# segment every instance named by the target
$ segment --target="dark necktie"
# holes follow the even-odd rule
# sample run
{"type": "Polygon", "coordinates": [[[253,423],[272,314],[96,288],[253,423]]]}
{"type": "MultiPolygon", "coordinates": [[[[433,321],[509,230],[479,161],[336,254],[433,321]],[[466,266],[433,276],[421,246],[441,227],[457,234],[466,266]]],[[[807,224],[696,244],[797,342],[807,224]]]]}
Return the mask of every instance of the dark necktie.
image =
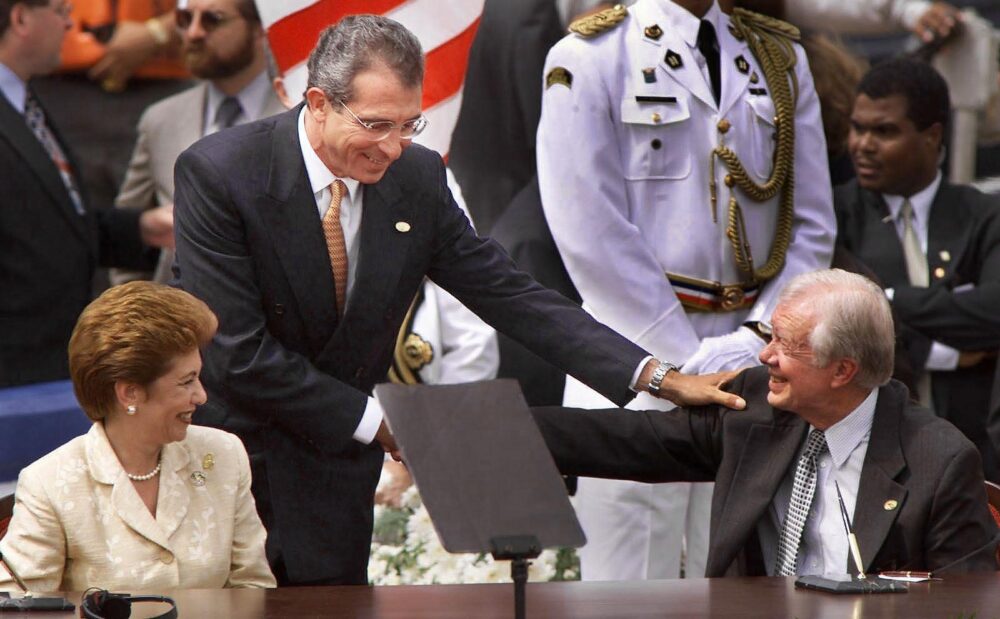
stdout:
{"type": "Polygon", "coordinates": [[[232,127],[235,123],[236,119],[242,112],[242,108],[238,99],[228,95],[220,104],[215,117],[216,123],[220,129],[224,129],[232,127]]]}
{"type": "Polygon", "coordinates": [[[779,535],[778,551],[774,576],[795,576],[801,539],[811,508],[817,484],[817,459],[827,448],[825,437],[822,431],[814,428],[808,437],[806,446],[798,462],[793,481],[793,487],[787,512],[779,535]]]}
{"type": "Polygon", "coordinates": [[[697,36],[697,46],[700,52],[706,61],[708,69],[714,98],[717,105],[719,105],[721,89],[720,56],[717,38],[713,25],[705,20],[701,20],[699,30],[697,36]]]}

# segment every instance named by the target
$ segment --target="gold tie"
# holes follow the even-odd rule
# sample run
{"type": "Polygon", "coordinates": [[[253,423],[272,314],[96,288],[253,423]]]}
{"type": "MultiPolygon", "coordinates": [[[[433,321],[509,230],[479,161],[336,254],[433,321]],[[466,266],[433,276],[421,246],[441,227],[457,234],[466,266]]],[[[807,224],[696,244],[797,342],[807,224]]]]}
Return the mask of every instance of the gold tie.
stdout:
{"type": "Polygon", "coordinates": [[[902,241],[907,271],[911,285],[915,287],[928,287],[929,279],[927,261],[914,227],[913,207],[907,198],[902,205],[901,214],[903,221],[903,237],[902,241]]]}
{"type": "Polygon", "coordinates": [[[346,294],[348,267],[348,259],[344,234],[340,219],[340,210],[342,198],[346,190],[345,184],[339,179],[330,185],[331,199],[329,207],[323,218],[323,229],[327,244],[332,269],[335,281],[336,301],[339,315],[343,315],[346,302],[346,294]]]}

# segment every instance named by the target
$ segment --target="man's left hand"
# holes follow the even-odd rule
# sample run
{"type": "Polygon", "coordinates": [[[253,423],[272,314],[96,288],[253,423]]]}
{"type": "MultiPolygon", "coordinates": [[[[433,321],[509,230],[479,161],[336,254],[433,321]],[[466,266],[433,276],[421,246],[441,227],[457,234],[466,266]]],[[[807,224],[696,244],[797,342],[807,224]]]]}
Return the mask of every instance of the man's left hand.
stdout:
{"type": "Polygon", "coordinates": [[[144,211],[139,222],[141,236],[143,243],[151,247],[174,248],[173,203],[144,211]]]}
{"type": "Polygon", "coordinates": [[[720,373],[697,376],[686,375],[676,371],[671,371],[667,373],[661,384],[659,397],[670,400],[679,406],[719,405],[736,410],[743,410],[746,406],[746,402],[739,396],[722,390],[721,387],[735,378],[742,370],[734,370],[720,373]]]}
{"type": "Polygon", "coordinates": [[[946,38],[952,35],[961,21],[961,14],[956,7],[944,2],[935,2],[921,15],[913,27],[913,31],[923,42],[927,43],[939,38],[946,38]]]}
{"type": "Polygon", "coordinates": [[[105,90],[112,92],[123,90],[128,80],[138,68],[160,49],[160,45],[143,22],[121,21],[116,26],[114,33],[106,46],[104,55],[91,69],[88,74],[91,79],[100,83],[105,90]]]}

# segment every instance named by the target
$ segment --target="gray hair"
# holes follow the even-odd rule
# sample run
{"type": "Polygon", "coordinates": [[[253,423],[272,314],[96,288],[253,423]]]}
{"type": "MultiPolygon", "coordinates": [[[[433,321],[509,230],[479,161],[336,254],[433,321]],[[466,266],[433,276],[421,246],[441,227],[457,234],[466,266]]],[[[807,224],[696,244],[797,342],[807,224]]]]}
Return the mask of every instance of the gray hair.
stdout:
{"type": "Polygon", "coordinates": [[[806,305],[815,318],[815,325],[808,338],[817,365],[825,366],[834,358],[852,358],[858,363],[859,369],[853,381],[860,387],[871,389],[888,382],[893,372],[895,335],[891,309],[883,290],[872,281],[860,275],[837,269],[830,269],[805,273],[794,277],[783,290],[779,298],[781,304],[801,303],[806,305]]]}
{"type": "Polygon", "coordinates": [[[424,71],[424,59],[420,44],[416,37],[399,22],[377,15],[351,15],[343,17],[337,24],[325,28],[308,60],[308,79],[307,86],[320,88],[332,101],[351,102],[353,95],[353,80],[360,73],[382,63],[391,70],[405,87],[412,88],[422,86],[424,71]]]}

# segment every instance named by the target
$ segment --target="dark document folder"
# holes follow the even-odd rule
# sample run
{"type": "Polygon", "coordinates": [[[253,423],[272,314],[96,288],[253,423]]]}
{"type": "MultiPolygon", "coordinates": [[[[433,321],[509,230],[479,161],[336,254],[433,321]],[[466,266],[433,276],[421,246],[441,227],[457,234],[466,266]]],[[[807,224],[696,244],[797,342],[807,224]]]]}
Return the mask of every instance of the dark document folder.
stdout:
{"type": "Polygon", "coordinates": [[[582,546],[586,541],[553,460],[535,424],[516,381],[507,379],[455,385],[424,386],[381,384],[374,389],[444,548],[450,552],[489,552],[497,549],[497,541],[535,536],[541,548],[557,546],[582,546]]]}

